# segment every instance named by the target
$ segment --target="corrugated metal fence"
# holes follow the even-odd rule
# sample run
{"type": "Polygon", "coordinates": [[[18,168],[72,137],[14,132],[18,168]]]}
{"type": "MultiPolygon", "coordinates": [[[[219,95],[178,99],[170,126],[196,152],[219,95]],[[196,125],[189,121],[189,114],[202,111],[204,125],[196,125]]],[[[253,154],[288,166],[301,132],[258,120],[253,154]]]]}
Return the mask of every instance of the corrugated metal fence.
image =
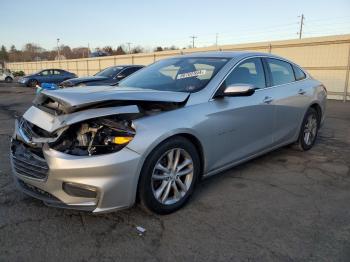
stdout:
{"type": "Polygon", "coordinates": [[[59,68],[73,72],[80,76],[88,75],[92,75],[108,66],[126,64],[139,64],[146,65],[158,60],[172,56],[195,52],[220,50],[221,51],[249,50],[276,54],[292,60],[307,70],[310,74],[324,83],[329,91],[329,97],[335,99],[350,100],[349,69],[350,71],[350,35],[342,35],[338,36],[334,36],[311,38],[304,39],[254,43],[234,45],[214,46],[210,47],[167,51],[129,55],[113,56],[93,58],[78,59],[55,61],[21,62],[11,63],[7,63],[6,67],[14,71],[22,70],[27,74],[29,74],[42,69],[59,68]]]}

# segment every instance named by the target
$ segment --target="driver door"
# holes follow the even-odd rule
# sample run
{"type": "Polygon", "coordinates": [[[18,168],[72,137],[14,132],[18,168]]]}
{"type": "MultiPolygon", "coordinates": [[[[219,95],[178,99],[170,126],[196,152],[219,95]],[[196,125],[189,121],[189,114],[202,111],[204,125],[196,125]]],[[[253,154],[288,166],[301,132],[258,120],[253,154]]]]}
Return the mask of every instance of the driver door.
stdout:
{"type": "Polygon", "coordinates": [[[262,62],[260,58],[250,58],[242,62],[231,72],[223,83],[222,88],[235,84],[249,84],[257,87],[255,92],[252,96],[222,97],[216,98],[210,102],[212,109],[212,113],[208,117],[213,126],[207,129],[208,131],[217,128],[216,135],[209,135],[212,142],[211,145],[212,148],[209,159],[213,162],[210,163],[211,169],[216,169],[247,158],[265,150],[271,146],[273,142],[273,136],[274,114],[275,108],[272,103],[273,97],[272,91],[266,87],[266,83],[264,70],[262,62]]]}

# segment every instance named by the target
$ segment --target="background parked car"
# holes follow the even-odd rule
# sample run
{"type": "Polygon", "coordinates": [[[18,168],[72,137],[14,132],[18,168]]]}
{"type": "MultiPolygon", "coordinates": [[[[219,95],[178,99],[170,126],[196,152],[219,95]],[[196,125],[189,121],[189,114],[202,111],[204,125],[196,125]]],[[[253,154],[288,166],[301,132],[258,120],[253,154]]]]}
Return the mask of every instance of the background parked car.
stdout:
{"type": "Polygon", "coordinates": [[[99,51],[92,52],[90,55],[90,57],[97,57],[107,56],[111,55],[109,54],[108,53],[104,51],[98,50],[99,51]]]}
{"type": "Polygon", "coordinates": [[[67,87],[93,85],[112,85],[117,83],[121,80],[135,72],[144,67],[145,66],[139,65],[123,65],[117,66],[109,67],[97,73],[93,76],[77,78],[70,79],[65,81],[60,84],[61,87],[67,87]]]}
{"type": "Polygon", "coordinates": [[[13,75],[9,70],[5,69],[0,69],[0,81],[11,82],[13,81],[14,77],[13,75]]]}
{"type": "Polygon", "coordinates": [[[31,75],[30,75],[20,78],[18,82],[26,86],[35,87],[36,85],[40,85],[42,83],[53,83],[58,84],[65,80],[77,77],[77,75],[73,73],[60,69],[45,69],[31,75]]]}

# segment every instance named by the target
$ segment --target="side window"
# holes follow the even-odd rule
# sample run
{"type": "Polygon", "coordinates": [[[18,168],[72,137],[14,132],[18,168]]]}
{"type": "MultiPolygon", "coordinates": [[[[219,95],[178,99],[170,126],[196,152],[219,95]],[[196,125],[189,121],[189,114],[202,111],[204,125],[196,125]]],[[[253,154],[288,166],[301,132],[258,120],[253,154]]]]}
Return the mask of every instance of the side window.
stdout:
{"type": "Polygon", "coordinates": [[[62,73],[60,71],[56,70],[54,70],[54,75],[60,75],[62,73]]]}
{"type": "Polygon", "coordinates": [[[263,66],[260,58],[252,58],[244,61],[234,69],[226,79],[224,83],[226,87],[227,86],[235,84],[250,84],[256,87],[257,88],[262,88],[266,87],[265,76],[263,66]]]}
{"type": "Polygon", "coordinates": [[[298,81],[306,78],[306,74],[298,67],[294,65],[293,66],[295,77],[295,79],[298,81]]]}
{"type": "Polygon", "coordinates": [[[141,68],[137,67],[130,67],[132,68],[128,68],[122,71],[122,74],[126,77],[139,70],[141,68]]]}
{"type": "Polygon", "coordinates": [[[276,59],[268,58],[267,61],[268,64],[271,72],[273,85],[279,85],[289,83],[295,81],[295,79],[293,69],[291,64],[287,62],[276,59]]]}
{"type": "Polygon", "coordinates": [[[40,75],[45,76],[49,75],[49,70],[45,70],[41,72],[40,75]]]}

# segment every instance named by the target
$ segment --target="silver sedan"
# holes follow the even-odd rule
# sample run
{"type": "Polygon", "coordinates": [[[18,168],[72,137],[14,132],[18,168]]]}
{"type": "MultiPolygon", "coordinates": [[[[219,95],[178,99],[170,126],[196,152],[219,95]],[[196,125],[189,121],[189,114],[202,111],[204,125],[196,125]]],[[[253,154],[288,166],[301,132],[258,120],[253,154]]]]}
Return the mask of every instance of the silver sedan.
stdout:
{"type": "Polygon", "coordinates": [[[309,150],[314,144],[325,115],[327,91],[323,85],[294,63],[283,58],[269,54],[249,52],[207,52],[180,56],[159,61],[126,78],[116,86],[84,87],[45,91],[37,95],[32,105],[16,124],[11,147],[11,159],[15,180],[21,190],[34,197],[41,199],[48,205],[99,212],[107,212],[129,207],[139,200],[142,206],[158,214],[170,213],[182,207],[190,198],[198,181],[280,147],[294,143],[302,150],[309,150]]]}

